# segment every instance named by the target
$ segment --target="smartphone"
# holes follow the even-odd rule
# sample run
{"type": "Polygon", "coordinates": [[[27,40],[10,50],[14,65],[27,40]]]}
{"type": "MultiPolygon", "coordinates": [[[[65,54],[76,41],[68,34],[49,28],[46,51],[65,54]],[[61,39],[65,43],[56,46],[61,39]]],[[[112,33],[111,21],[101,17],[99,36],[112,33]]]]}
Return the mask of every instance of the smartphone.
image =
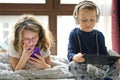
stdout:
{"type": "Polygon", "coordinates": [[[30,57],[37,58],[35,55],[36,54],[40,55],[40,47],[36,47],[35,46],[34,51],[31,55],[30,57]]]}

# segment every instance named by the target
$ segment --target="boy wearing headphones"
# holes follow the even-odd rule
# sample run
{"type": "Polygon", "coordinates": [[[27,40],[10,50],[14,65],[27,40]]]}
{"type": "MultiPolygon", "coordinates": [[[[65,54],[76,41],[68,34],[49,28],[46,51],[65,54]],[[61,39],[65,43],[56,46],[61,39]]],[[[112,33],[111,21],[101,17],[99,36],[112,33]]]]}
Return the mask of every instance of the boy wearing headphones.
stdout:
{"type": "MultiPolygon", "coordinates": [[[[91,1],[83,1],[81,2],[75,6],[75,8],[73,12],[73,15],[75,19],[77,24],[78,24],[80,28],[76,28],[72,30],[69,36],[68,53],[67,57],[70,62],[69,64],[69,68],[70,72],[72,72],[74,76],[75,76],[79,79],[78,80],[82,79],[83,80],[90,80],[97,79],[95,80],[101,79],[99,80],[104,79],[104,78],[106,74],[106,70],[110,67],[108,66],[103,66],[97,65],[85,64],[85,59],[83,58],[83,54],[88,54],[105,55],[109,55],[107,51],[107,49],[105,45],[105,41],[104,36],[100,31],[94,29],[95,25],[99,18],[100,14],[99,8],[91,1]]],[[[117,64],[120,68],[120,61],[119,59],[117,64]]]]}
{"type": "Polygon", "coordinates": [[[10,44],[9,51],[10,58],[13,70],[31,69],[33,68],[40,69],[51,68],[50,51],[50,47],[52,46],[53,42],[52,34],[51,34],[49,30],[46,34],[46,30],[44,28],[36,18],[35,16],[30,14],[25,14],[27,15],[23,15],[21,19],[19,19],[15,25],[15,30],[13,39],[10,44]],[[34,55],[36,57],[32,57],[33,53],[36,47],[37,47],[37,52],[35,52],[36,54],[34,55]],[[39,54],[37,54],[37,53],[41,53],[39,54]]]}

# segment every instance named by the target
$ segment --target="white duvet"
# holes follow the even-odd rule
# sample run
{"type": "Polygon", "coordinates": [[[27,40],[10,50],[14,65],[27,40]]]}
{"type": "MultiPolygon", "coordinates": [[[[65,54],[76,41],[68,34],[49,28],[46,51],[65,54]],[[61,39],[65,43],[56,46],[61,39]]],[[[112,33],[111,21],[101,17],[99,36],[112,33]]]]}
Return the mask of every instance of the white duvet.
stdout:
{"type": "Polygon", "coordinates": [[[68,67],[68,63],[67,59],[63,58],[59,58],[55,56],[51,56],[52,66],[53,67],[49,69],[39,70],[33,69],[35,70],[20,70],[13,72],[10,66],[9,58],[7,54],[1,54],[0,52],[0,80],[28,80],[43,79],[58,79],[69,78],[73,76],[72,73],[69,72],[68,67]]]}

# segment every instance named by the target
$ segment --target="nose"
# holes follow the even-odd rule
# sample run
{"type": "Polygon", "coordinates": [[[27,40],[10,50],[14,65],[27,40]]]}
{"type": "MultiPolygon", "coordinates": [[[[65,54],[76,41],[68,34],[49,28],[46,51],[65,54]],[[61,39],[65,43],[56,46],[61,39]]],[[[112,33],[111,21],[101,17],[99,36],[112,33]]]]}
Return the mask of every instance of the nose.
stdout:
{"type": "Polygon", "coordinates": [[[32,39],[29,40],[29,45],[33,45],[34,43],[32,39]]]}
{"type": "Polygon", "coordinates": [[[91,22],[88,20],[87,19],[87,24],[86,22],[87,26],[89,26],[91,22]]]}

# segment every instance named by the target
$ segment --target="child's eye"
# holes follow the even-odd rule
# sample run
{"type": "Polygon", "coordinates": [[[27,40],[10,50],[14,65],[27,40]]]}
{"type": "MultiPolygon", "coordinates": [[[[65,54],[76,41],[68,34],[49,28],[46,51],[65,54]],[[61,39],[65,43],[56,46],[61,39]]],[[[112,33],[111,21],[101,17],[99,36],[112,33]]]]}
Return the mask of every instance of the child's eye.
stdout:
{"type": "Polygon", "coordinates": [[[86,20],[82,20],[82,22],[86,22],[88,20],[84,19],[86,20]]]}
{"type": "Polygon", "coordinates": [[[92,22],[96,21],[94,19],[90,19],[91,23],[92,22]]]}

